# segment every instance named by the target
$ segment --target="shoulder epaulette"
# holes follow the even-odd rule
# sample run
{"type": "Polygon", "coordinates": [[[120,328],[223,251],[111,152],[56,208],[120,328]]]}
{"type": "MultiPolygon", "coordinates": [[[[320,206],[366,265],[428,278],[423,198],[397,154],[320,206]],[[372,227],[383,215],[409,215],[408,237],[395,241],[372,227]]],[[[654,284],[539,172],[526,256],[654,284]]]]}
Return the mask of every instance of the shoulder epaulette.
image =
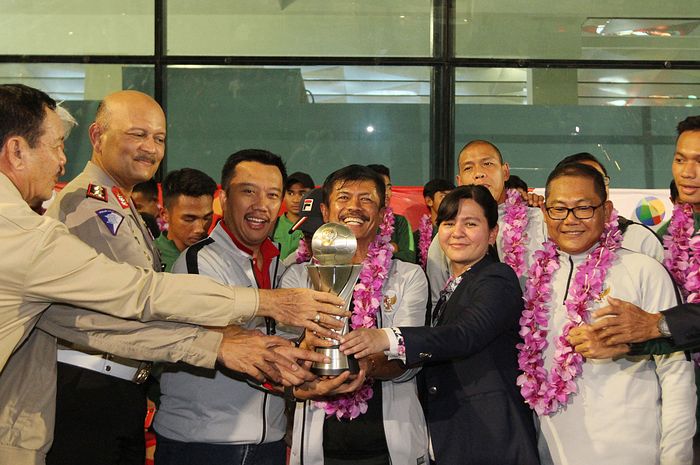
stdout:
{"type": "Polygon", "coordinates": [[[108,202],[108,197],[107,191],[103,186],[90,183],[86,190],[86,197],[93,198],[104,202],[108,202]]]}

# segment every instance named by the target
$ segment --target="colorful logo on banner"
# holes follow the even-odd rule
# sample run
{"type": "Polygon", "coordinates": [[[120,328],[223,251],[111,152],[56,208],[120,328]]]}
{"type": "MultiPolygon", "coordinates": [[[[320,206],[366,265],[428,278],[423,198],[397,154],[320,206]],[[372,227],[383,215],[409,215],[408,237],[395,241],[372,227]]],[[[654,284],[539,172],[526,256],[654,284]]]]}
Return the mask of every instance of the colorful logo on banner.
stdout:
{"type": "Polygon", "coordinates": [[[643,224],[649,226],[654,226],[661,223],[666,215],[666,208],[663,201],[657,197],[647,196],[638,202],[635,211],[638,220],[643,224]]]}

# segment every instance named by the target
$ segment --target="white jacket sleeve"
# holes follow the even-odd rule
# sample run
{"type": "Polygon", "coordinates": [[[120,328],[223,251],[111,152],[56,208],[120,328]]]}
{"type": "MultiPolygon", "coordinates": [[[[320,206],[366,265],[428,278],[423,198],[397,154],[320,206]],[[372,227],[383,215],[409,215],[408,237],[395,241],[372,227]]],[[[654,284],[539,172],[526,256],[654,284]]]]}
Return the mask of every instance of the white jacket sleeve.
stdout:
{"type": "Polygon", "coordinates": [[[693,438],[696,428],[695,412],[696,408],[696,390],[695,385],[693,363],[687,360],[684,353],[677,352],[670,355],[654,356],[657,367],[656,371],[661,388],[661,426],[660,461],[661,465],[693,464],[693,438]]]}

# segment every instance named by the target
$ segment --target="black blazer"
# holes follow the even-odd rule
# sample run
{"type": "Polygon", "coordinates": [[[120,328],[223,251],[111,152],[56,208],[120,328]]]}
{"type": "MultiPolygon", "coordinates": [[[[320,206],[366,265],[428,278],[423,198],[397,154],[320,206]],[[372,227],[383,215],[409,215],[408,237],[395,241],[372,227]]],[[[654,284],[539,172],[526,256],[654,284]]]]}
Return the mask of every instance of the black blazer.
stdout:
{"type": "Polygon", "coordinates": [[[522,294],[517,277],[510,267],[487,256],[462,275],[462,281],[447,302],[441,321],[435,328],[426,327],[400,328],[404,337],[407,365],[424,363],[422,373],[425,409],[437,465],[509,465],[524,465],[539,464],[532,412],[521,397],[516,382],[518,374],[516,344],[520,342],[518,322],[523,308],[522,294]]]}

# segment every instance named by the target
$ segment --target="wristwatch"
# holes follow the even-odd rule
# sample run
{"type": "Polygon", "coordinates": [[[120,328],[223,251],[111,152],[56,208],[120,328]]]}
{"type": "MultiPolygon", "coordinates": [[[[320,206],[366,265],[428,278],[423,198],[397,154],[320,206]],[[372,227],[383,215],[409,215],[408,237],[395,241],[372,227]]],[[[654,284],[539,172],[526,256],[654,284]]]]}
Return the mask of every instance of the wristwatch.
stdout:
{"type": "Polygon", "coordinates": [[[662,337],[671,337],[671,333],[667,322],[665,317],[662,313],[657,323],[657,328],[660,333],[662,337]]]}

